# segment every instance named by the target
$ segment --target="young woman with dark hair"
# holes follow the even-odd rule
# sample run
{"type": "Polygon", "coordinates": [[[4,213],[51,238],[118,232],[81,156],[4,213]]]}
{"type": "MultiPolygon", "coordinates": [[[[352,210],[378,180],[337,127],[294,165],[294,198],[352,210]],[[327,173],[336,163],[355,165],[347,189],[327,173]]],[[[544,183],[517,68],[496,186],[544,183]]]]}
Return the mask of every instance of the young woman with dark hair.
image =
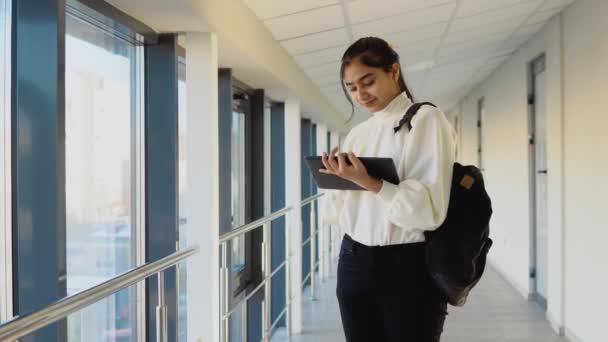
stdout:
{"type": "Polygon", "coordinates": [[[395,132],[394,128],[415,101],[404,80],[398,54],[382,39],[368,36],[354,43],[344,52],[340,74],[345,95],[351,103],[355,102],[373,115],[351,130],[344,141],[342,153],[336,148],[323,156],[324,172],[342,177],[359,185],[368,191],[328,191],[324,203],[325,223],[337,225],[344,234],[339,257],[337,294],[345,336],[348,342],[439,342],[447,312],[447,303],[428,274],[425,263],[425,238],[423,232],[438,228],[445,218],[447,213],[455,151],[455,133],[442,111],[432,106],[422,106],[413,119],[411,132],[405,127],[395,132]],[[357,156],[393,158],[401,184],[393,184],[371,177],[357,156]]]}

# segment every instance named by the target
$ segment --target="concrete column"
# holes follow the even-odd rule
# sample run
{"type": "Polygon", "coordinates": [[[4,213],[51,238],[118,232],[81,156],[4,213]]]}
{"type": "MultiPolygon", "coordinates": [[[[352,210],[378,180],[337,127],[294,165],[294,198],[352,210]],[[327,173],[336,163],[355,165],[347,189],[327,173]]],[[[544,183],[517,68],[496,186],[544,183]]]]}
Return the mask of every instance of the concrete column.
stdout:
{"type": "Polygon", "coordinates": [[[301,333],[302,329],[301,304],[302,294],[301,288],[302,276],[302,241],[301,192],[301,133],[300,129],[301,125],[300,101],[296,99],[290,99],[285,102],[285,152],[286,174],[286,205],[293,207],[287,227],[290,231],[290,251],[287,252],[292,254],[290,265],[291,269],[291,287],[292,309],[291,327],[292,333],[296,334],[301,333]]]}
{"type": "MultiPolygon", "coordinates": [[[[330,234],[330,238],[332,246],[331,249],[331,254],[333,258],[337,258],[341,242],[342,235],[341,235],[339,227],[333,225],[329,226],[330,234]]],[[[338,132],[333,132],[332,130],[330,137],[330,150],[337,146],[340,147],[341,143],[341,139],[343,140],[338,132]]],[[[341,147],[340,150],[341,153],[341,147]]]]}
{"type": "Polygon", "coordinates": [[[186,211],[188,219],[187,232],[189,245],[200,245],[200,252],[188,261],[187,291],[188,305],[188,341],[198,342],[219,341],[219,327],[220,323],[219,306],[219,250],[218,246],[219,234],[219,147],[218,120],[218,46],[216,33],[186,33],[186,58],[188,125],[187,141],[189,153],[187,167],[189,186],[186,211]]]}
{"type": "MultiPolygon", "coordinates": [[[[323,260],[320,260],[319,273],[319,277],[323,280],[327,277],[328,271],[330,268],[331,255],[330,257],[330,226],[324,226],[322,218],[323,214],[324,200],[323,196],[318,202],[319,225],[318,229],[320,229],[319,234],[319,241],[318,245],[319,251],[319,257],[323,256],[323,260]]],[[[317,148],[316,155],[321,156],[327,149],[327,145],[328,141],[327,136],[327,125],[317,124],[317,148]]],[[[318,193],[323,192],[319,188],[318,193]]]]}

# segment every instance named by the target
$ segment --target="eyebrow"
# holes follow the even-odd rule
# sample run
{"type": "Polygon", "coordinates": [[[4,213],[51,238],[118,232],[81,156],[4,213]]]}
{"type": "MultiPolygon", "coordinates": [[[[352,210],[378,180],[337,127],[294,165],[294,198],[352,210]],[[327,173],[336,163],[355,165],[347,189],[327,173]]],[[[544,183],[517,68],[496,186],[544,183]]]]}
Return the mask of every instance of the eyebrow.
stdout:
{"type": "MultiPolygon", "coordinates": [[[[365,75],[358,79],[360,80],[357,81],[362,81],[362,80],[371,76],[373,76],[373,74],[371,73],[369,73],[365,75]]],[[[345,84],[348,86],[350,86],[354,83],[345,82],[345,84]]]]}

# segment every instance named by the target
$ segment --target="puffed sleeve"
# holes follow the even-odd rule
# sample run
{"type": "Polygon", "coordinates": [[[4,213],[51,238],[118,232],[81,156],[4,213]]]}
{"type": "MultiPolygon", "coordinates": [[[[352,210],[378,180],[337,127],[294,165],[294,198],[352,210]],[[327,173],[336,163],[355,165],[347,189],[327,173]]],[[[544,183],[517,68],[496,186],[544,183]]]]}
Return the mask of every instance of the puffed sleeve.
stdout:
{"type": "Polygon", "coordinates": [[[437,108],[430,106],[422,106],[412,121],[412,129],[406,139],[403,153],[405,172],[405,179],[398,185],[384,181],[381,189],[378,195],[387,206],[386,214],[389,221],[395,225],[404,229],[414,230],[434,230],[442,224],[446,216],[449,202],[451,182],[455,157],[455,133],[444,114],[437,108]]]}

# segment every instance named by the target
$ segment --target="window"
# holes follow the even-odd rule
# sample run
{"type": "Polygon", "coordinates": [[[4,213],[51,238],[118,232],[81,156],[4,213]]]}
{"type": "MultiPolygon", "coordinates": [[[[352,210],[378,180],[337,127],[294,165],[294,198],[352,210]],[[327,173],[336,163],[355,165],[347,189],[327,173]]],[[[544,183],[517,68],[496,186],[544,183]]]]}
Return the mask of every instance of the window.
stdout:
{"type": "MultiPolygon", "coordinates": [[[[178,65],[178,106],[179,166],[179,229],[178,234],[179,238],[178,245],[180,250],[188,246],[187,241],[187,195],[188,189],[187,166],[188,155],[187,142],[187,111],[186,66],[185,58],[180,57],[178,65]]],[[[178,308],[178,342],[187,342],[187,273],[186,264],[185,262],[178,265],[178,289],[179,293],[178,308]]]]}
{"type": "Polygon", "coordinates": [[[10,300],[12,296],[11,285],[12,281],[11,240],[11,185],[10,170],[11,146],[10,142],[11,134],[10,78],[11,61],[10,54],[10,43],[11,1],[5,0],[0,0],[0,322],[7,320],[12,317],[12,304],[10,300]]]}
{"type": "MultiPolygon", "coordinates": [[[[231,133],[231,198],[232,228],[238,228],[248,222],[247,213],[247,206],[245,186],[246,180],[246,152],[245,148],[246,144],[246,115],[249,114],[249,102],[248,95],[238,92],[234,92],[231,133]]],[[[241,293],[234,298],[237,301],[243,300],[245,293],[241,292],[246,281],[245,276],[246,266],[246,237],[243,235],[232,240],[229,246],[231,246],[232,276],[234,280],[232,293],[241,293]]],[[[231,341],[241,341],[245,340],[247,328],[246,329],[247,305],[240,303],[239,309],[233,313],[230,320],[231,329],[231,341]]]]}
{"type": "MultiPolygon", "coordinates": [[[[245,216],[246,212],[245,177],[245,113],[237,109],[233,111],[231,134],[231,185],[232,193],[231,197],[232,219],[232,227],[236,228],[245,224],[246,220],[245,216]]],[[[238,273],[244,269],[245,265],[244,236],[233,239],[232,249],[233,273],[238,273]]]]}
{"type": "MultiPolygon", "coordinates": [[[[140,159],[143,154],[143,145],[137,139],[143,135],[137,130],[143,130],[141,97],[143,49],[129,34],[128,29],[80,4],[70,1],[66,18],[66,114],[65,118],[66,154],[67,291],[70,295],[91,287],[136,266],[138,259],[137,241],[140,210],[140,159]]],[[[137,340],[137,320],[136,289],[128,289],[93,305],[68,318],[68,341],[73,342],[99,340],[124,342],[137,340]]]]}

